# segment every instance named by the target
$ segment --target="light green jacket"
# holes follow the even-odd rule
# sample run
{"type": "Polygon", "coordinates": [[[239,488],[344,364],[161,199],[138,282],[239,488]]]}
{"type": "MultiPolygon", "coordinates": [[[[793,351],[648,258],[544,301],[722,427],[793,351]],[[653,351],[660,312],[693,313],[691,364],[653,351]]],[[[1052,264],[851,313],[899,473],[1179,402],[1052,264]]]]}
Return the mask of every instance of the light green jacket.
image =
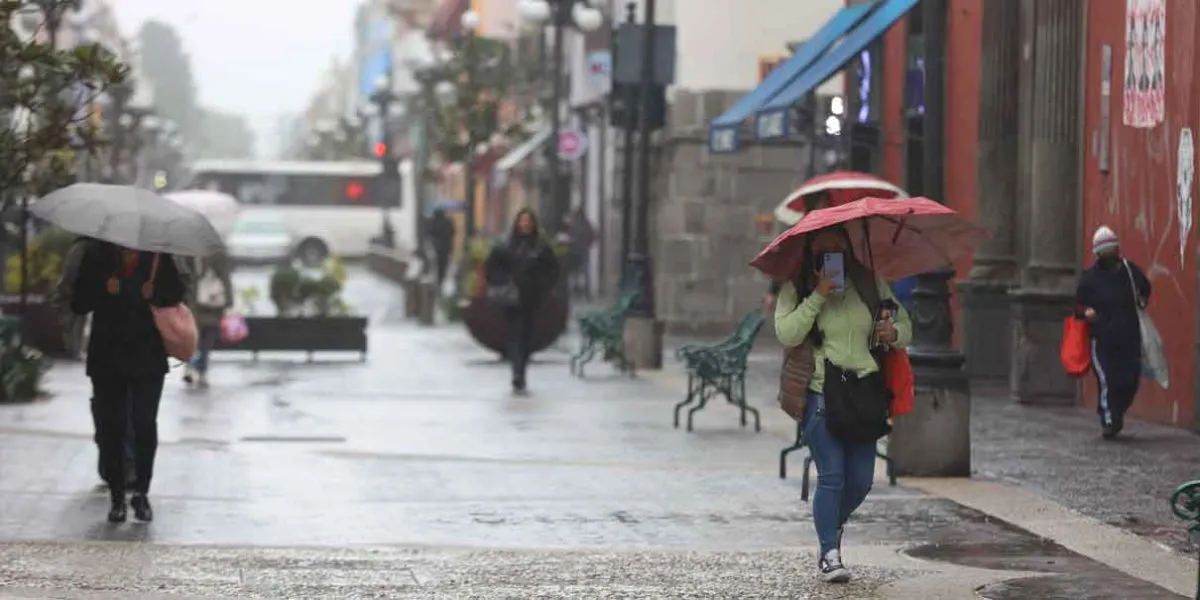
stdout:
{"type": "MultiPolygon", "coordinates": [[[[815,325],[824,333],[822,346],[814,349],[815,370],[808,389],[822,394],[826,359],[843,369],[856,371],[860,376],[878,371],[878,365],[870,353],[868,346],[873,327],[873,320],[869,310],[851,284],[847,281],[847,290],[841,295],[830,295],[827,299],[814,292],[797,305],[797,292],[791,283],[784,283],[777,299],[775,314],[775,329],[778,340],[785,346],[792,347],[802,343],[815,325]]],[[[902,306],[893,318],[898,340],[891,347],[904,349],[911,342],[912,330],[910,318],[902,306]]],[[[882,279],[877,282],[881,299],[895,299],[891,289],[882,279]]]]}

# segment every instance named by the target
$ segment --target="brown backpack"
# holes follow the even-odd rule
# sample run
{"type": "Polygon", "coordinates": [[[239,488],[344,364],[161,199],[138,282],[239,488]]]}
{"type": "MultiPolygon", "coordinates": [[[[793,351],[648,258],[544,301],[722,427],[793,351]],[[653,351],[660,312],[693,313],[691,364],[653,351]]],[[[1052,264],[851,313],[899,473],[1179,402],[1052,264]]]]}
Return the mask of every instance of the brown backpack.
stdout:
{"type": "Polygon", "coordinates": [[[811,342],[807,339],[798,346],[785,348],[779,390],[778,401],[782,409],[795,420],[799,421],[803,419],[806,409],[808,390],[815,369],[814,348],[811,342]]]}

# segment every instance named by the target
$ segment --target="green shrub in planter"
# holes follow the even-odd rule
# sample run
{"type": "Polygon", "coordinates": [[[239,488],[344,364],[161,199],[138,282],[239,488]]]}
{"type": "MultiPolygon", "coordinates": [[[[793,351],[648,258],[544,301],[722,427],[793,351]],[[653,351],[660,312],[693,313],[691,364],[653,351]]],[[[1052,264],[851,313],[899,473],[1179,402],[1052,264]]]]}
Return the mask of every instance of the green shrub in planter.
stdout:
{"type": "Polygon", "coordinates": [[[272,275],[269,284],[269,296],[276,307],[279,315],[287,315],[294,311],[300,303],[300,290],[303,279],[301,273],[289,265],[285,264],[279,266],[272,275]]]}
{"type": "Polygon", "coordinates": [[[0,355],[0,401],[9,402],[25,402],[35,400],[41,393],[41,381],[49,367],[48,361],[40,351],[29,347],[15,345],[6,347],[0,355]]]}

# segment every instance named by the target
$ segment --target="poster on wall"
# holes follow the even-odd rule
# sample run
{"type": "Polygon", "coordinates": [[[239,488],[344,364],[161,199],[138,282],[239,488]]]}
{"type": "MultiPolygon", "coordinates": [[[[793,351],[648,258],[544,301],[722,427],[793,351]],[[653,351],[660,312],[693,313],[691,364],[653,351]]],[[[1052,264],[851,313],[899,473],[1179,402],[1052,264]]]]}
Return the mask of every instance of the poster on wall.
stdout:
{"type": "Polygon", "coordinates": [[[1195,172],[1195,153],[1193,131],[1189,128],[1185,128],[1180,131],[1177,158],[1177,214],[1179,225],[1179,241],[1180,263],[1181,268],[1185,267],[1189,235],[1193,224],[1193,187],[1195,172]]]}
{"type": "Polygon", "coordinates": [[[1165,52],[1164,48],[1166,31],[1165,18],[1165,0],[1126,0],[1126,26],[1125,71],[1123,95],[1123,124],[1137,128],[1152,128],[1164,121],[1165,52]]]}

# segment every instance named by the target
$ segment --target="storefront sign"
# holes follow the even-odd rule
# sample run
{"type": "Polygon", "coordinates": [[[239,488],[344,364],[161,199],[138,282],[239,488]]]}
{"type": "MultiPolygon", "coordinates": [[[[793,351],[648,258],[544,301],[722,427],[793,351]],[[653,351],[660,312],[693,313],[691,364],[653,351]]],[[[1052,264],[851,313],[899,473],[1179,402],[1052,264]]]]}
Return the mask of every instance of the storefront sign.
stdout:
{"type": "Polygon", "coordinates": [[[759,114],[756,120],[756,136],[760,139],[766,139],[781,138],[786,136],[786,112],[782,110],[759,114]]]}

